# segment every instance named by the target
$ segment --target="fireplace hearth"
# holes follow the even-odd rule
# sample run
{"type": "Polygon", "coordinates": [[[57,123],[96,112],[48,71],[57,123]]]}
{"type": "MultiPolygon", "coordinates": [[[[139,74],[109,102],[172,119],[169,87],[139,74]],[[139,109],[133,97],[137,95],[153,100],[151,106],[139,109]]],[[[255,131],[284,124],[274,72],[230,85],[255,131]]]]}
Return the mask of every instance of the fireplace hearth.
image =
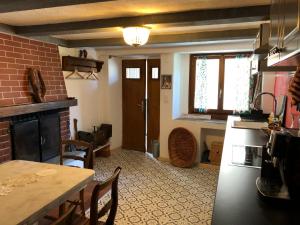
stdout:
{"type": "Polygon", "coordinates": [[[11,130],[12,154],[12,158],[15,159],[35,161],[46,161],[58,155],[59,153],[61,133],[60,132],[60,119],[58,111],[49,111],[47,112],[24,115],[20,117],[15,117],[12,119],[11,130]]]}

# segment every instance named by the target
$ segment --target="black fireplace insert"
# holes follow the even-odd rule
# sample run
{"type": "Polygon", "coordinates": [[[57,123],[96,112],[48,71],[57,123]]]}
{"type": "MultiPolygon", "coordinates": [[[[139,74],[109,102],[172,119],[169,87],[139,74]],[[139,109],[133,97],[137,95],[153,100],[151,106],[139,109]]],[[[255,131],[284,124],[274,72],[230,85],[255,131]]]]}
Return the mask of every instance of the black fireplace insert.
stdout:
{"type": "Polygon", "coordinates": [[[59,154],[60,142],[61,135],[60,134],[60,119],[59,114],[56,110],[55,112],[49,111],[51,112],[46,112],[35,114],[24,115],[24,116],[14,118],[11,127],[12,149],[12,155],[13,159],[27,160],[32,161],[46,161],[58,155],[59,154]]]}

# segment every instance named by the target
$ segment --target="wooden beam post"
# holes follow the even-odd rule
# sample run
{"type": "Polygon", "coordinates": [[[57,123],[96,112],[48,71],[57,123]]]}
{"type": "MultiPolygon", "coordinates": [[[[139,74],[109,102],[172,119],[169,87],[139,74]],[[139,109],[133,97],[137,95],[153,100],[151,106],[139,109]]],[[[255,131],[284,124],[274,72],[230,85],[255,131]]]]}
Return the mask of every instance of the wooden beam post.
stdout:
{"type": "Polygon", "coordinates": [[[263,6],[253,6],[237,8],[219,9],[200,10],[180,12],[170,13],[166,13],[149,15],[129,17],[114,18],[85,21],[51,24],[27,26],[15,26],[14,28],[17,34],[31,36],[55,35],[62,34],[66,34],[78,32],[82,33],[86,32],[90,32],[96,29],[114,27],[119,27],[134,26],[150,24],[181,24],[181,26],[194,25],[208,25],[217,24],[236,23],[247,22],[264,21],[269,20],[269,16],[270,8],[268,4],[263,6]]]}

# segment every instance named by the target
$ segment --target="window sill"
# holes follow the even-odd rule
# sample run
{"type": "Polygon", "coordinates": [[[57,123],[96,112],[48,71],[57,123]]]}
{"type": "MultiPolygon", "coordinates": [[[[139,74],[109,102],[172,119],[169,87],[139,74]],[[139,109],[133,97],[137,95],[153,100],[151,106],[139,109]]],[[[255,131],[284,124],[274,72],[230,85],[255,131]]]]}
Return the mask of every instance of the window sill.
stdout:
{"type": "Polygon", "coordinates": [[[177,120],[181,120],[196,121],[201,121],[209,123],[220,124],[226,124],[227,120],[221,120],[211,119],[211,115],[195,114],[184,114],[179,117],[175,119],[177,120]]]}

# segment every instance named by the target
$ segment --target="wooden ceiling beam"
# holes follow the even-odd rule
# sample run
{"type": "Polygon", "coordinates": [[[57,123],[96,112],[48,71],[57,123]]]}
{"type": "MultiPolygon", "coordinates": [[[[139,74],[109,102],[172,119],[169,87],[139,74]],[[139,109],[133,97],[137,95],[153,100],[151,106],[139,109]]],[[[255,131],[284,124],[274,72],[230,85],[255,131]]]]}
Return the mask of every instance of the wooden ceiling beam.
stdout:
{"type": "Polygon", "coordinates": [[[269,20],[270,7],[268,4],[263,6],[253,6],[236,8],[218,9],[200,10],[180,12],[170,13],[166,13],[149,15],[129,17],[111,18],[86,21],[72,22],[53,24],[26,26],[18,26],[14,27],[17,34],[31,36],[56,35],[83,32],[91,32],[101,28],[118,27],[134,26],[152,24],[173,24],[173,23],[185,25],[208,25],[217,24],[236,23],[247,22],[264,21],[269,20]]]}
{"type": "MultiPolygon", "coordinates": [[[[214,41],[223,41],[252,39],[254,39],[259,29],[241,29],[239,30],[213,31],[209,32],[188,33],[184,34],[178,34],[162,35],[150,36],[147,45],[169,44],[188,43],[196,43],[214,41]]],[[[71,40],[67,41],[67,47],[73,48],[82,47],[116,47],[127,46],[122,38],[106,38],[104,39],[93,39],[75,40],[71,40]]]]}
{"type": "Polygon", "coordinates": [[[49,8],[56,7],[66,6],[82,4],[94,3],[110,1],[115,1],[113,0],[52,0],[48,1],[44,0],[1,0],[0,5],[0,13],[14,12],[21,11],[39,9],[49,8]]]}

